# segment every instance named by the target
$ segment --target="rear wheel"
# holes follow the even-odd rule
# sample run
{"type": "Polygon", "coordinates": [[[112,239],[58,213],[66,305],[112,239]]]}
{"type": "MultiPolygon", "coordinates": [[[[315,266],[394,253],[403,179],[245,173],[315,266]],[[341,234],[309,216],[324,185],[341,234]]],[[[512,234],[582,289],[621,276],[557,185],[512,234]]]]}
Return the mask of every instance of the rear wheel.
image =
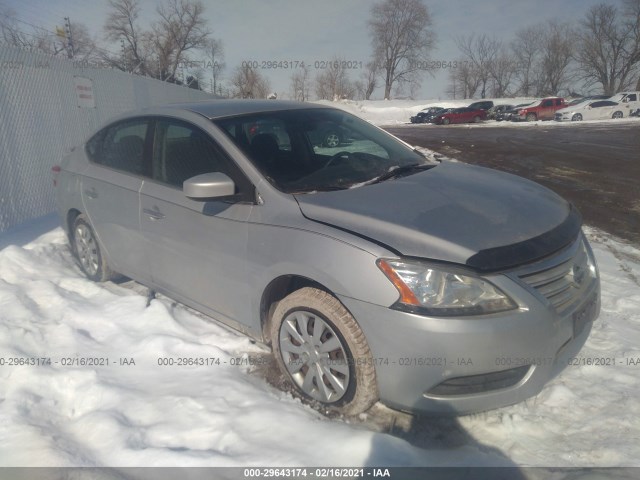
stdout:
{"type": "Polygon", "coordinates": [[[534,113],[528,113],[526,116],[526,121],[530,122],[538,120],[537,119],[537,115],[534,113]]]}
{"type": "Polygon", "coordinates": [[[354,416],[365,411],[377,400],[377,384],[371,353],[363,333],[353,317],[337,299],[325,291],[309,287],[305,287],[290,294],[277,304],[270,326],[270,335],[276,360],[285,376],[294,386],[295,392],[305,400],[322,409],[354,416]]]}
{"type": "Polygon", "coordinates": [[[621,111],[617,111],[613,113],[612,118],[614,119],[618,119],[623,118],[623,112],[621,111]]]}
{"type": "Polygon", "coordinates": [[[72,239],[72,250],[79,263],[80,267],[85,275],[90,279],[97,282],[102,282],[110,280],[114,274],[107,264],[94,231],[85,215],[80,213],[73,222],[71,241],[72,239]]]}
{"type": "Polygon", "coordinates": [[[571,119],[573,121],[582,121],[583,119],[582,115],[578,113],[579,114],[574,114],[571,119]]]}

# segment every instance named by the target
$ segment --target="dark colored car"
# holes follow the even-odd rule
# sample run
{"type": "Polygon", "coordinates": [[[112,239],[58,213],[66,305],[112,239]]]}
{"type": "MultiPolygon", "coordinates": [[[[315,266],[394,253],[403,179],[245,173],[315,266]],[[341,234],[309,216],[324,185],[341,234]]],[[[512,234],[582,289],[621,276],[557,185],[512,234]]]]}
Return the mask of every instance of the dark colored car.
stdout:
{"type": "Polygon", "coordinates": [[[524,103],[513,106],[513,107],[502,112],[497,113],[495,119],[498,121],[507,121],[511,120],[513,116],[517,114],[518,110],[529,105],[533,105],[533,101],[528,103],[524,103]]]}
{"type": "Polygon", "coordinates": [[[495,106],[493,101],[478,101],[468,105],[468,108],[474,109],[478,109],[487,111],[495,106]]]}
{"type": "Polygon", "coordinates": [[[442,107],[430,107],[421,111],[414,116],[410,118],[411,123],[430,123],[434,117],[443,112],[446,109],[442,107]]]}
{"type": "Polygon", "coordinates": [[[480,109],[473,109],[469,107],[455,108],[446,113],[442,113],[434,118],[433,122],[437,124],[445,125],[459,123],[477,123],[487,118],[487,111],[480,109]]]}
{"type": "Polygon", "coordinates": [[[488,110],[487,114],[487,118],[492,120],[496,120],[500,121],[503,119],[501,118],[498,120],[498,116],[504,113],[509,110],[514,108],[514,105],[511,105],[503,104],[501,105],[497,105],[488,110]]]}

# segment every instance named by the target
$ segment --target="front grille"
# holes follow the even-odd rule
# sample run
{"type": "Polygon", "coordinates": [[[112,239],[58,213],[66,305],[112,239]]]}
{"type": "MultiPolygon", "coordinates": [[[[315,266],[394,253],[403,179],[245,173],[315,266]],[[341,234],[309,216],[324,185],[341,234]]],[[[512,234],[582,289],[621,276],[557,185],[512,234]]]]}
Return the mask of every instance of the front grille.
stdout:
{"type": "Polygon", "coordinates": [[[523,379],[529,370],[530,365],[526,365],[515,368],[483,374],[451,378],[439,384],[428,391],[424,396],[449,396],[475,394],[480,393],[508,388],[517,384],[523,379]]]}
{"type": "Polygon", "coordinates": [[[542,269],[518,275],[521,280],[534,289],[550,302],[557,311],[561,313],[568,309],[581,297],[593,278],[593,272],[589,264],[589,258],[584,244],[581,240],[575,253],[570,258],[555,264],[546,265],[542,269]]]}

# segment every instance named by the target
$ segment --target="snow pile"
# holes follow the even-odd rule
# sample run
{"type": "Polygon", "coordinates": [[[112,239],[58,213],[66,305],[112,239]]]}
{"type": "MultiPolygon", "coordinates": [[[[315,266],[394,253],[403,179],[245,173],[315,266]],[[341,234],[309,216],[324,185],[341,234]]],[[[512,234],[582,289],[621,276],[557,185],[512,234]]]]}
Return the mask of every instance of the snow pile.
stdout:
{"type": "Polygon", "coordinates": [[[444,465],[454,463],[456,455],[463,455],[475,463],[507,465],[507,460],[466,446],[450,454],[427,454],[397,438],[327,419],[288,395],[268,385],[260,376],[248,374],[249,365],[237,359],[257,358],[262,351],[243,336],[227,330],[164,297],[146,306],[146,297],[112,282],[101,286],[83,278],[69,253],[62,230],[58,228],[23,247],[9,246],[0,251],[0,460],[0,466],[287,466],[384,465],[444,465]],[[158,359],[171,359],[175,362],[184,357],[208,360],[210,366],[159,366],[158,359]],[[8,365],[12,362],[32,362],[26,365],[8,365]],[[86,365],[98,359],[104,365],[86,365]]]}
{"type": "Polygon", "coordinates": [[[373,431],[374,422],[326,418],[277,389],[233,359],[256,357],[265,352],[245,338],[161,296],[148,305],[141,289],[110,283],[98,285],[83,278],[71,257],[61,229],[56,229],[26,244],[24,239],[0,238],[7,246],[0,251],[0,359],[4,363],[0,368],[0,466],[196,466],[451,465],[640,466],[640,383],[637,379],[640,365],[626,364],[631,359],[640,359],[640,251],[597,231],[590,231],[603,280],[603,311],[580,358],[617,358],[615,366],[571,365],[537,397],[519,405],[455,420],[423,420],[402,438],[373,431]],[[158,359],[209,358],[210,366],[159,366],[158,359]],[[12,359],[47,359],[53,364],[9,365],[12,359]],[[81,359],[106,359],[109,365],[80,365],[81,359]]]}

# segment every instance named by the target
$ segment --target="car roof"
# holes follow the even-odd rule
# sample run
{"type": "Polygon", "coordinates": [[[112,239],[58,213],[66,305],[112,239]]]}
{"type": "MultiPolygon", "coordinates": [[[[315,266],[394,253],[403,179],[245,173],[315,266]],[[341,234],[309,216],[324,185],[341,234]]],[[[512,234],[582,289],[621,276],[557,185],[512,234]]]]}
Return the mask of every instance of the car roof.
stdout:
{"type": "Polygon", "coordinates": [[[289,110],[333,108],[326,106],[303,102],[276,100],[256,100],[234,99],[216,99],[197,102],[181,103],[170,104],[160,107],[153,108],[154,113],[160,113],[164,110],[168,113],[176,110],[186,110],[200,114],[210,119],[214,119],[254,113],[272,112],[289,110]]]}

